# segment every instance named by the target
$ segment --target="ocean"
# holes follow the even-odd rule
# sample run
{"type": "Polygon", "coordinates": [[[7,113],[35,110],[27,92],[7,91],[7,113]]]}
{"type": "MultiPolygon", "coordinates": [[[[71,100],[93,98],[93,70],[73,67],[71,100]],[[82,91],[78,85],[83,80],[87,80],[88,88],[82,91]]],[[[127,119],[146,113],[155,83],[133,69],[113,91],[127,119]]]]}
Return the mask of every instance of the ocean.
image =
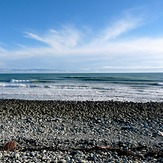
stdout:
{"type": "Polygon", "coordinates": [[[153,101],[163,101],[163,73],[30,73],[26,74],[20,73],[4,74],[0,74],[0,99],[15,99],[38,100],[68,100],[83,101],[87,100],[96,101],[104,101],[108,100],[121,101],[146,102],[153,101]]]}

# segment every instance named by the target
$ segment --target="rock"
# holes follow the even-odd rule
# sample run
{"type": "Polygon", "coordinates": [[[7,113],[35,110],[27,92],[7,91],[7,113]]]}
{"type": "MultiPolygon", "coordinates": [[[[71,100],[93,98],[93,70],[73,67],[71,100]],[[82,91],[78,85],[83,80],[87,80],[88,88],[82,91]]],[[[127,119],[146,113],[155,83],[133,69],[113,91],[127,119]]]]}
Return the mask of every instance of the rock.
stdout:
{"type": "Polygon", "coordinates": [[[163,136],[163,132],[159,131],[158,134],[161,136],[163,136]]]}
{"type": "MultiPolygon", "coordinates": [[[[152,107],[151,103],[147,104],[126,102],[116,102],[110,101],[94,102],[86,101],[82,102],[68,101],[32,101],[10,100],[0,100],[0,122],[3,129],[2,133],[2,138],[0,141],[0,146],[12,139],[21,145],[23,151],[19,150],[18,155],[12,151],[4,152],[4,157],[1,150],[0,155],[4,158],[4,162],[13,162],[13,158],[21,162],[60,162],[87,162],[91,161],[102,162],[131,162],[137,158],[133,156],[120,155],[120,152],[116,152],[108,149],[93,149],[93,147],[100,146],[106,147],[110,146],[114,148],[128,151],[133,149],[133,152],[142,156],[152,149],[161,150],[162,146],[162,137],[158,131],[162,131],[162,113],[163,103],[160,103],[155,106],[154,112],[151,113],[152,107]]],[[[154,156],[147,157],[149,158],[138,159],[138,162],[158,162],[162,159],[154,156]]]]}
{"type": "Polygon", "coordinates": [[[6,143],[3,147],[4,150],[7,151],[12,151],[16,150],[17,145],[16,141],[10,141],[6,143]]]}
{"type": "Polygon", "coordinates": [[[58,163],[66,163],[66,160],[62,159],[57,162],[58,163]]]}
{"type": "Polygon", "coordinates": [[[17,160],[20,156],[19,153],[15,152],[15,156],[14,156],[17,160]]]}

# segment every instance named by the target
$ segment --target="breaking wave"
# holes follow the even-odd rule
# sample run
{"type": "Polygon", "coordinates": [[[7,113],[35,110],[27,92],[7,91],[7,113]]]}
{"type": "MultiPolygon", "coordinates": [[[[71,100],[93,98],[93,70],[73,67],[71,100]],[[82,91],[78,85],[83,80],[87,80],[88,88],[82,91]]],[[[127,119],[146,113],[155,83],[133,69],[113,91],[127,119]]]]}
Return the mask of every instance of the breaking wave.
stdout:
{"type": "Polygon", "coordinates": [[[11,78],[10,83],[32,83],[38,81],[36,80],[22,80],[12,79],[11,78]]]}

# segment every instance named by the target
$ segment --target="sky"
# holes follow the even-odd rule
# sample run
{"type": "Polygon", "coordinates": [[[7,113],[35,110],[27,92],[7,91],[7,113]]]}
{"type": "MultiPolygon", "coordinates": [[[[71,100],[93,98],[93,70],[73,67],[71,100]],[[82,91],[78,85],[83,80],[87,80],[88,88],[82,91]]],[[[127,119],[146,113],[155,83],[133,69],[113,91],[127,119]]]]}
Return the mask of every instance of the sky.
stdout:
{"type": "Polygon", "coordinates": [[[0,0],[0,71],[20,70],[21,71],[31,71],[36,70],[60,72],[163,72],[163,0],[0,0]]]}

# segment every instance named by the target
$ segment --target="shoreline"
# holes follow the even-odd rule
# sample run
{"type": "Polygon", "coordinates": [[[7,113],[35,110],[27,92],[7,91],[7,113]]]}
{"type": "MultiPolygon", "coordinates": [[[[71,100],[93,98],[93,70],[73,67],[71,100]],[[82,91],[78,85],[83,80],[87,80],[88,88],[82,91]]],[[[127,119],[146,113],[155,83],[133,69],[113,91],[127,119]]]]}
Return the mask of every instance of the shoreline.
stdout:
{"type": "Polygon", "coordinates": [[[4,143],[11,140],[15,140],[22,148],[15,156],[14,152],[5,152],[3,157],[0,150],[0,159],[11,162],[14,159],[21,162],[25,161],[50,162],[55,162],[59,161],[66,162],[70,161],[81,162],[107,162],[116,161],[120,162],[124,161],[151,162],[157,162],[161,161],[163,154],[161,153],[163,142],[163,136],[159,134],[163,131],[163,102],[150,102],[144,103],[112,101],[54,101],[50,100],[46,101],[34,100],[30,100],[0,99],[0,119],[2,131],[0,134],[0,146],[3,146],[4,143]],[[109,147],[113,149],[99,149],[99,147],[109,147]]]}

